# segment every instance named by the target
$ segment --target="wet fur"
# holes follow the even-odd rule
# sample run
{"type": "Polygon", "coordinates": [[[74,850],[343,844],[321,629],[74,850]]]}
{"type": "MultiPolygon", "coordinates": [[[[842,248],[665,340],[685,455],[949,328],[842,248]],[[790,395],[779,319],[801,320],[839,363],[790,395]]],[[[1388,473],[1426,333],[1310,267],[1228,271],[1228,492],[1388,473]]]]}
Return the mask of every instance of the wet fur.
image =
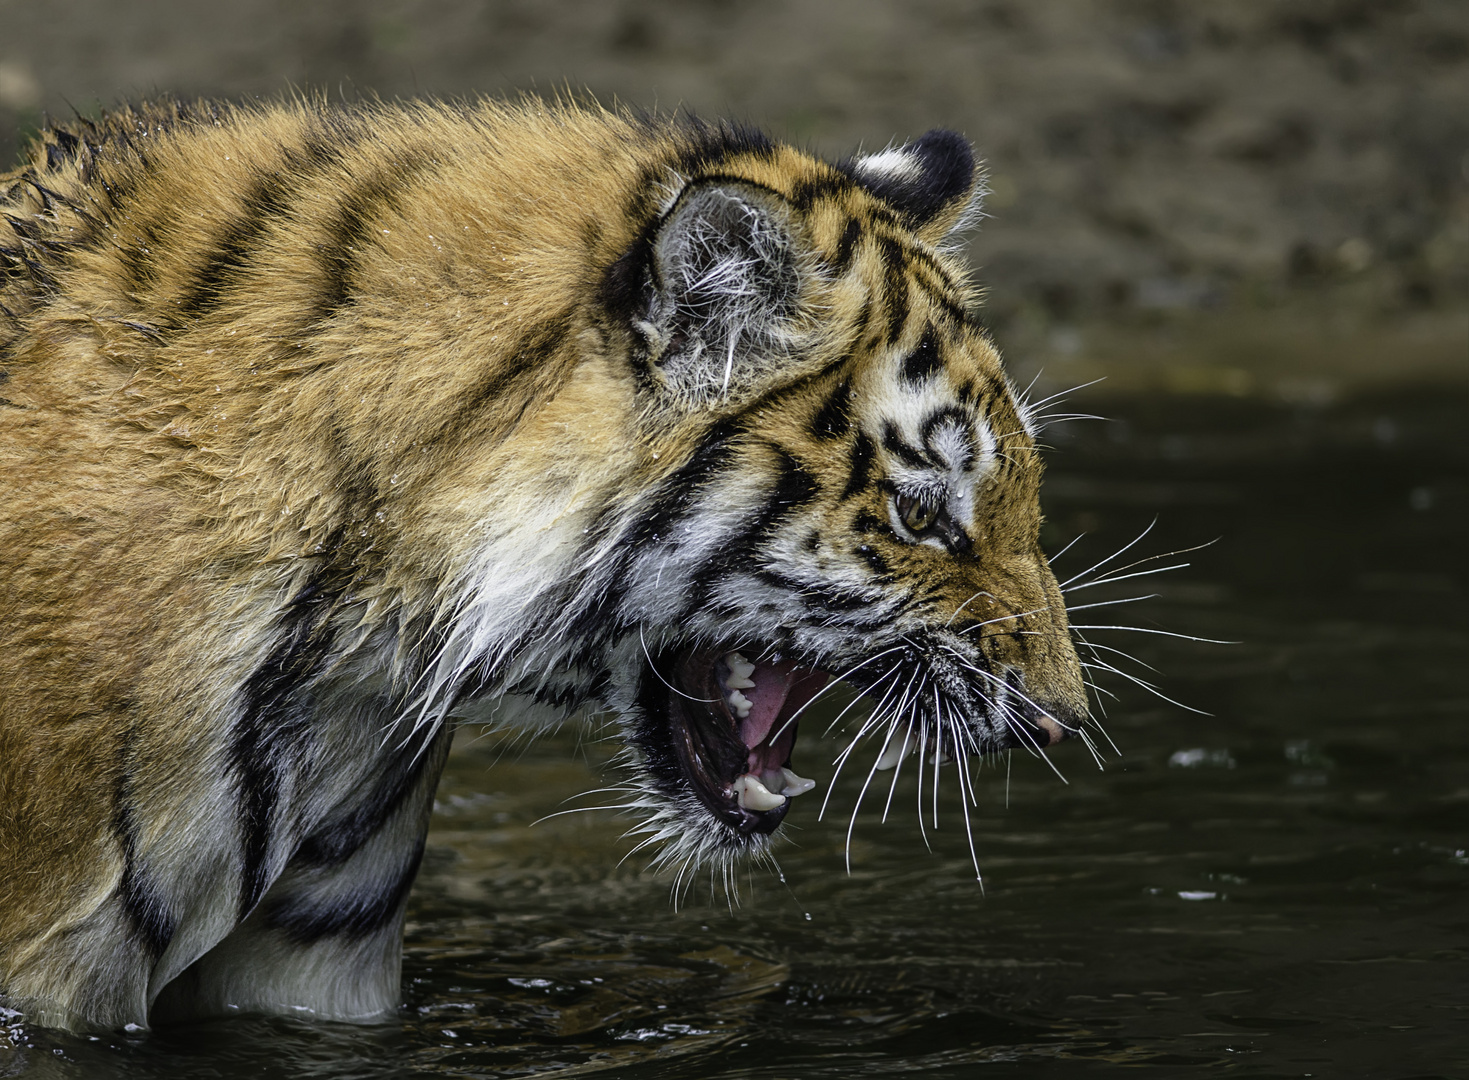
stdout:
{"type": "Polygon", "coordinates": [[[703,821],[660,760],[645,659],[677,645],[748,640],[840,669],[885,641],[950,641],[985,668],[1022,673],[1030,698],[1072,719],[1086,711],[1059,593],[1037,545],[1039,458],[992,346],[967,315],[974,298],[945,242],[973,208],[976,179],[967,147],[947,134],[835,166],[741,129],[634,117],[579,106],[418,104],[341,109],[297,102],[247,108],[162,104],[46,132],[25,168],[0,178],[0,992],[36,1023],[119,1026],[246,1009],[371,1020],[396,1006],[402,918],[454,718],[513,699],[531,723],[597,705],[621,716],[649,830],[678,862],[727,859],[756,846],[703,821]],[[907,538],[891,516],[893,492],[905,486],[950,503],[957,533],[907,538]],[[1001,632],[959,637],[964,624],[1009,619],[1001,632]]]}

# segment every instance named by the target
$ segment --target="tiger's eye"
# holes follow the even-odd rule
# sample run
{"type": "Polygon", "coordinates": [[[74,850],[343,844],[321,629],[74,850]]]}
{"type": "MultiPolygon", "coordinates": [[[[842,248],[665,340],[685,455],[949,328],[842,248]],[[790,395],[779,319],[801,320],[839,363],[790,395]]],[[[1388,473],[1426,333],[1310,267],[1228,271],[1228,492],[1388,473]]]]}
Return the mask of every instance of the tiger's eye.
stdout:
{"type": "Polygon", "coordinates": [[[900,495],[897,500],[897,509],[904,526],[915,534],[922,533],[934,524],[939,514],[939,508],[926,500],[906,495],[900,495]]]}

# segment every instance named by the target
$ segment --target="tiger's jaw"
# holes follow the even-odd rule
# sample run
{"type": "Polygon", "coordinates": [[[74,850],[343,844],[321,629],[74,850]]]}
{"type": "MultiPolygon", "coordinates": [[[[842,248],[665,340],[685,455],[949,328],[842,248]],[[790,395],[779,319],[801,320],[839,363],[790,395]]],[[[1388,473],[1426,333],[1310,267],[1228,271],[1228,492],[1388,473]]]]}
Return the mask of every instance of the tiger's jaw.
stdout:
{"type": "Polygon", "coordinates": [[[638,739],[643,760],[659,789],[689,809],[699,809],[716,821],[727,846],[742,847],[754,838],[775,832],[790,807],[790,800],[813,789],[815,782],[801,777],[791,767],[800,711],[830,681],[826,673],[803,667],[776,654],[747,656],[738,650],[695,650],[649,662],[644,674],[642,701],[643,722],[638,739]]]}
{"type": "MultiPolygon", "coordinates": [[[[792,761],[801,715],[832,679],[827,673],[769,650],[687,647],[644,655],[628,736],[636,758],[638,806],[653,813],[634,829],[662,849],[653,864],[685,867],[707,863],[729,867],[731,859],[763,850],[788,813],[792,800],[816,787],[797,773],[792,761]]],[[[911,642],[876,653],[868,661],[844,666],[847,686],[872,702],[873,714],[856,737],[868,736],[874,751],[873,772],[897,768],[912,754],[933,766],[1012,748],[1042,750],[1066,738],[1081,720],[1059,706],[1039,704],[1016,671],[983,671],[983,658],[961,637],[943,632],[941,641],[911,642]]]]}

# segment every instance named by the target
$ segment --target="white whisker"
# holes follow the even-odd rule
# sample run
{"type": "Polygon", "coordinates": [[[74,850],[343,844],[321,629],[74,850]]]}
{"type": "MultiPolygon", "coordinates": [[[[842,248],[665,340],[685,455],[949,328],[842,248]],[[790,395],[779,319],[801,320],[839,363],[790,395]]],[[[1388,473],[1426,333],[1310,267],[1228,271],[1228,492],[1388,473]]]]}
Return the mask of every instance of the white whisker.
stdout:
{"type": "Polygon", "coordinates": [[[677,688],[664,677],[653,662],[645,641],[642,628],[639,626],[639,639],[645,657],[648,661],[649,669],[672,691],[689,700],[707,704],[714,704],[719,700],[714,698],[706,699],[692,696],[677,688]]]}
{"type": "Polygon", "coordinates": [[[1068,594],[1096,586],[1113,584],[1122,581],[1169,572],[1190,567],[1191,563],[1183,563],[1111,576],[1106,576],[1066,587],[1063,591],[1068,594]]]}
{"type": "Polygon", "coordinates": [[[1108,671],[1129,681],[1148,691],[1161,700],[1192,713],[1203,716],[1212,716],[1213,714],[1181,703],[1167,696],[1150,683],[1127,672],[1115,666],[1099,661],[1084,662],[1084,666],[1108,671]]]}
{"type": "Polygon", "coordinates": [[[1225,645],[1236,645],[1240,642],[1207,638],[1161,630],[1123,625],[1087,625],[1073,624],[1071,628],[1075,630],[1117,630],[1159,635],[1184,640],[1203,643],[1225,645]]]}
{"type": "Polygon", "coordinates": [[[1095,608],[1114,606],[1148,600],[1157,598],[1159,594],[1150,594],[1137,596],[1078,605],[1068,605],[1068,613],[1095,608]]]}
{"type": "Polygon", "coordinates": [[[1087,569],[1059,584],[1063,592],[1075,582],[1086,577],[1115,559],[1144,539],[1157,523],[1157,517],[1141,533],[1117,551],[1096,563],[1087,569]]]}
{"type": "Polygon", "coordinates": [[[1047,561],[1052,564],[1058,559],[1063,556],[1082,539],[1088,534],[1080,533],[1065,545],[1055,554],[1048,557],[1047,561]]]}
{"type": "Polygon", "coordinates": [[[1082,646],[1094,654],[1098,651],[1106,651],[1118,655],[1151,671],[1158,671],[1155,667],[1122,650],[1117,648],[1088,641],[1077,634],[1082,646]]]}

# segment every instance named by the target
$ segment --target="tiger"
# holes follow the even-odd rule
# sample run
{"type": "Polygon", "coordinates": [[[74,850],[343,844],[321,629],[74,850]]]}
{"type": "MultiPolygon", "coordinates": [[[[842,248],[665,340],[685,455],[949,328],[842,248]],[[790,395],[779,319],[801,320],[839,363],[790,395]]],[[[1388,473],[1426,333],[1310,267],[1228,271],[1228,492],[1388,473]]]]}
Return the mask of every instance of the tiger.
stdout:
{"type": "Polygon", "coordinates": [[[456,726],[477,723],[538,733],[575,716],[606,717],[623,752],[635,830],[660,867],[716,872],[768,853],[794,800],[814,787],[792,760],[801,714],[833,685],[870,702],[874,768],[933,767],[1015,747],[1049,748],[1088,722],[1087,697],[1061,594],[1041,547],[1037,426],[984,327],[962,248],[983,196],[983,173],[966,138],[946,129],[831,162],[739,123],[611,109],[583,99],[333,104],[304,96],[236,104],[163,100],[47,127],[0,186],[0,996],[31,1023],[76,1030],[138,1028],[249,1011],[373,1023],[397,1010],[406,902],[424,850],[435,789],[456,726]]]}

